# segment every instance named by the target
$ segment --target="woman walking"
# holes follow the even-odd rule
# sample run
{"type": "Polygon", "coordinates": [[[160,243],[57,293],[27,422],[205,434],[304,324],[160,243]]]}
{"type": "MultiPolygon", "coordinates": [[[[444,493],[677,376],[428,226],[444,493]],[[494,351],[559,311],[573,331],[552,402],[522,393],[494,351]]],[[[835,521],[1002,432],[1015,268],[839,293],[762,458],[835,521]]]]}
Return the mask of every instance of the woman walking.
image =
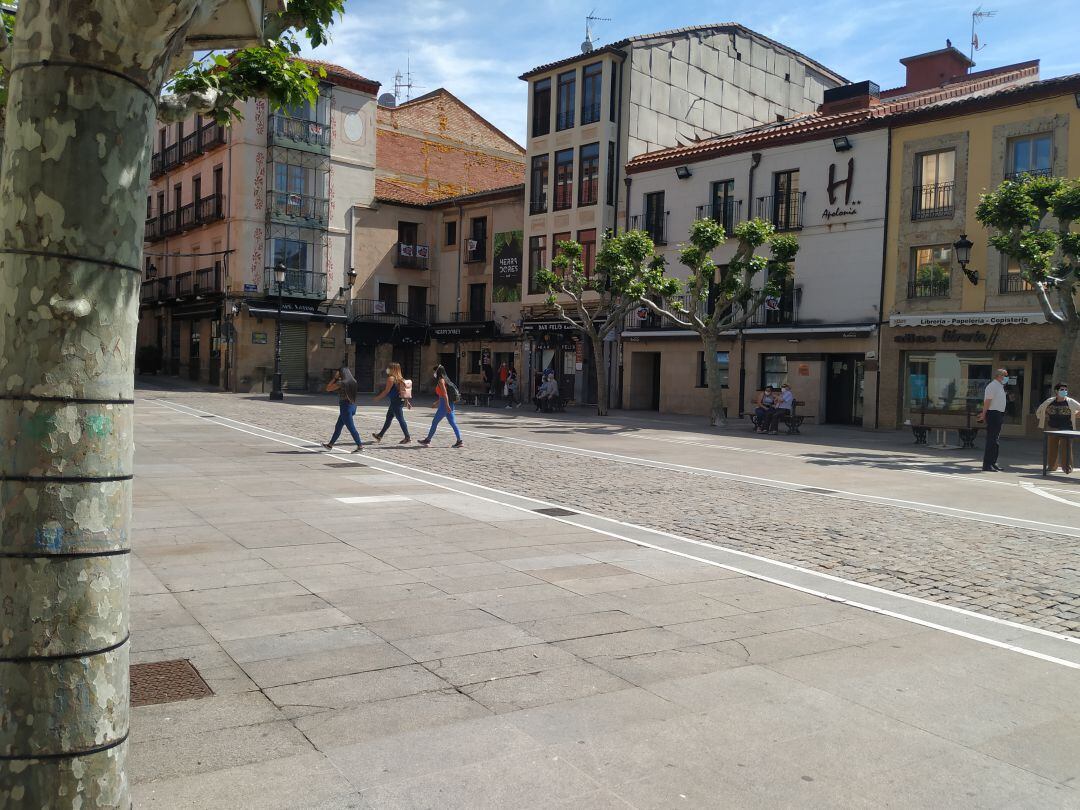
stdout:
{"type": "Polygon", "coordinates": [[[322,445],[328,450],[332,450],[340,435],[343,428],[347,428],[356,443],[356,449],[352,452],[357,453],[362,452],[362,442],[354,422],[358,389],[357,381],[348,367],[343,365],[326,386],[328,392],[338,391],[339,395],[339,415],[331,441],[322,445]]]}
{"type": "Polygon", "coordinates": [[[428,447],[440,421],[444,418],[448,421],[457,439],[453,447],[457,448],[464,447],[460,431],[456,423],[454,412],[454,400],[450,395],[450,389],[453,384],[447,379],[445,369],[441,364],[434,367],[435,391],[437,398],[435,405],[437,409],[427,436],[417,442],[422,446],[428,447]]]}
{"type": "Polygon", "coordinates": [[[383,391],[375,397],[374,401],[379,401],[384,397],[388,397],[388,407],[384,425],[380,431],[372,434],[376,442],[380,442],[396,417],[404,436],[398,444],[407,444],[412,440],[403,413],[406,407],[411,409],[411,382],[404,380],[399,363],[391,362],[386,370],[387,379],[383,391]]]}
{"type": "MultiPolygon", "coordinates": [[[[1055,387],[1055,395],[1042,403],[1036,411],[1039,427],[1045,431],[1068,430],[1075,430],[1078,414],[1080,414],[1080,402],[1068,396],[1068,389],[1066,383],[1058,383],[1055,387]]],[[[1050,435],[1046,437],[1047,443],[1047,463],[1049,472],[1056,472],[1060,465],[1066,475],[1072,472],[1073,465],[1071,439],[1066,436],[1050,435]]]]}

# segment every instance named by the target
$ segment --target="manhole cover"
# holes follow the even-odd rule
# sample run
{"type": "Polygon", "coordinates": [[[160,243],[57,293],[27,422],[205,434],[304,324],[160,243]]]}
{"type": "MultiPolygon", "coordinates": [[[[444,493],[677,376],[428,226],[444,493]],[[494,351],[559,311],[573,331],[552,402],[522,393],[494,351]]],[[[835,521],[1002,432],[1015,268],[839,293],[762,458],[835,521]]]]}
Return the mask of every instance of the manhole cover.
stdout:
{"type": "Polygon", "coordinates": [[[340,469],[348,468],[363,467],[368,466],[363,463],[357,462],[337,462],[335,463],[327,463],[326,466],[332,468],[342,468],[340,469]]]}
{"type": "Polygon", "coordinates": [[[829,495],[837,493],[836,491],[828,489],[819,488],[811,487],[800,487],[799,491],[812,493],[817,494],[829,495]]]}
{"type": "Polygon", "coordinates": [[[187,659],[130,665],[131,706],[158,704],[205,697],[214,693],[187,659]]]}
{"type": "Polygon", "coordinates": [[[539,508],[532,511],[549,516],[570,516],[578,514],[577,512],[561,508],[552,507],[550,508],[539,508]]]}

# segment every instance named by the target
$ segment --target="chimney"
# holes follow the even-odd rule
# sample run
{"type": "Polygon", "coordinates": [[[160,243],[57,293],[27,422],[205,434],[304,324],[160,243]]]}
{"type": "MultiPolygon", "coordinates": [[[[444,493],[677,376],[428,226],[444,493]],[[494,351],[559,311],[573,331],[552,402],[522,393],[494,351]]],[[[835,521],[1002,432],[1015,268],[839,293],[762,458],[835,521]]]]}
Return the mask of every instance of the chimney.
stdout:
{"type": "Polygon", "coordinates": [[[939,87],[958,78],[964,77],[975,63],[949,43],[946,48],[901,59],[900,61],[906,68],[906,80],[904,90],[915,91],[939,87]]]}
{"type": "Polygon", "coordinates": [[[872,81],[863,81],[824,90],[823,102],[819,108],[819,114],[832,114],[867,109],[880,105],[880,87],[872,81]]]}

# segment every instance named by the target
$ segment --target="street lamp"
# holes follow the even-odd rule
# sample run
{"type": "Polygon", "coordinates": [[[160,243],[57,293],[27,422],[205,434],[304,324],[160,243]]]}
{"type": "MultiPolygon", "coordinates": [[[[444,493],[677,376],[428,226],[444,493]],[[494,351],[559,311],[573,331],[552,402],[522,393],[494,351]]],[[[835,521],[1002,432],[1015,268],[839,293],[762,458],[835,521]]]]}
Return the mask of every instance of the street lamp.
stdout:
{"type": "Polygon", "coordinates": [[[281,340],[282,290],[286,275],[286,266],[280,262],[274,267],[273,273],[277,288],[278,306],[275,344],[274,371],[272,389],[269,396],[270,400],[283,400],[281,369],[281,340]]]}
{"type": "Polygon", "coordinates": [[[966,234],[961,234],[960,239],[953,244],[956,255],[957,262],[960,264],[962,271],[969,281],[974,285],[978,285],[979,275],[978,270],[969,269],[970,256],[973,243],[967,239],[966,234]]]}

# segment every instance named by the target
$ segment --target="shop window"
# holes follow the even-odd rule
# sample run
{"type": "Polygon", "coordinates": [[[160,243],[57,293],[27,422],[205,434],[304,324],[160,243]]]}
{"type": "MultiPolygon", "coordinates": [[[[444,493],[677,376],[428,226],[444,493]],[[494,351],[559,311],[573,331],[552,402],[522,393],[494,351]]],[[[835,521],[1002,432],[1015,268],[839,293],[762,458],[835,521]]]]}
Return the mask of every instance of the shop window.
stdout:
{"type": "Polygon", "coordinates": [[[931,352],[927,353],[908,353],[906,361],[906,379],[905,402],[908,409],[915,414],[924,411],[964,414],[970,411],[977,413],[982,405],[985,387],[992,377],[995,361],[993,354],[954,352],[931,352]]]}
{"type": "MultiPolygon", "coordinates": [[[[729,387],[729,351],[717,351],[716,356],[720,367],[721,387],[725,389],[729,387]]],[[[696,387],[701,388],[708,388],[708,373],[705,362],[705,352],[700,350],[697,354],[698,360],[698,378],[696,387]]]]}
{"type": "Polygon", "coordinates": [[[481,374],[482,354],[480,351],[470,351],[468,354],[468,373],[477,375],[481,374]]]}
{"type": "Polygon", "coordinates": [[[777,387],[788,381],[788,360],[786,355],[776,354],[762,355],[762,366],[761,387],[771,386],[777,387]]]}

